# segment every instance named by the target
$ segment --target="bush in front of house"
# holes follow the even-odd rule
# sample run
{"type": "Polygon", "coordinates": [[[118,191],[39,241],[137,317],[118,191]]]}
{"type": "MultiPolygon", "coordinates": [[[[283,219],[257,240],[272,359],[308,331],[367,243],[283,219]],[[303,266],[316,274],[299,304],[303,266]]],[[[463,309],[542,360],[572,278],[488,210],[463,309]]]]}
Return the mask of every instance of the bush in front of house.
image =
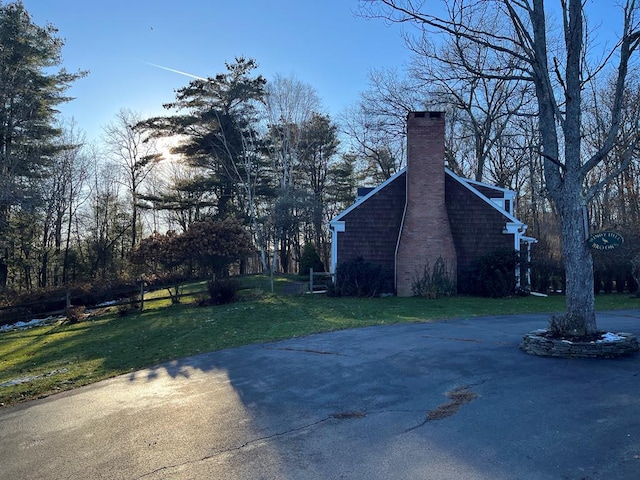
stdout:
{"type": "Polygon", "coordinates": [[[518,253],[513,250],[504,249],[500,249],[478,258],[473,263],[469,271],[467,278],[468,283],[466,286],[465,291],[471,294],[484,297],[497,298],[509,296],[514,294],[516,283],[515,270],[520,260],[518,253]]]}
{"type": "Polygon", "coordinates": [[[239,280],[232,278],[228,278],[226,279],[220,279],[207,282],[207,286],[210,297],[210,301],[212,305],[221,305],[235,302],[237,299],[237,292],[241,289],[242,285],[239,280]]]}
{"type": "Polygon", "coordinates": [[[336,269],[335,283],[329,289],[329,294],[335,296],[372,297],[376,297],[386,293],[391,293],[394,291],[393,282],[393,275],[391,271],[382,267],[383,266],[366,261],[361,257],[339,264],[336,269]]]}
{"type": "Polygon", "coordinates": [[[437,298],[452,295],[456,293],[456,286],[454,281],[452,280],[450,272],[447,270],[445,262],[443,258],[439,257],[431,269],[428,262],[425,263],[422,272],[416,274],[413,279],[412,288],[413,295],[426,298],[437,298]]]}

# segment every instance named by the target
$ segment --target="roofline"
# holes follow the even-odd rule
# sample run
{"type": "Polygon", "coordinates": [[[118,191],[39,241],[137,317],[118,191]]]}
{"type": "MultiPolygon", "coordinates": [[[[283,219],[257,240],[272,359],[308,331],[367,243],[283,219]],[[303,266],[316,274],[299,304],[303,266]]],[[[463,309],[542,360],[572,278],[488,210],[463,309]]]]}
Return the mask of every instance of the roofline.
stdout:
{"type": "MultiPolygon", "coordinates": [[[[507,211],[499,206],[488,197],[475,188],[472,184],[481,185],[515,195],[514,191],[500,187],[496,187],[476,181],[467,179],[459,176],[449,169],[445,167],[445,173],[447,174],[505,217],[511,222],[527,227],[525,224],[507,211]]],[[[406,166],[389,178],[366,195],[359,199],[345,210],[329,221],[329,225],[333,225],[341,221],[343,217],[355,209],[406,172],[406,166]]]]}
{"type": "Polygon", "coordinates": [[[494,202],[475,188],[474,186],[470,185],[470,182],[476,183],[480,183],[463,178],[457,175],[452,171],[445,167],[445,172],[459,183],[469,190],[493,208],[495,209],[505,216],[511,222],[516,223],[521,225],[525,225],[524,223],[508,212],[503,208],[499,206],[494,202]]]}
{"type": "Polygon", "coordinates": [[[516,194],[517,193],[513,190],[485,183],[480,181],[464,178],[464,181],[470,184],[473,184],[492,189],[500,191],[506,194],[510,194],[511,198],[515,198],[516,194]]]}
{"type": "Polygon", "coordinates": [[[352,211],[363,203],[368,199],[376,194],[403,174],[404,174],[406,170],[406,166],[400,170],[379,185],[366,195],[359,199],[345,210],[340,213],[328,222],[332,225],[337,222],[341,221],[342,217],[346,215],[352,211]]]}

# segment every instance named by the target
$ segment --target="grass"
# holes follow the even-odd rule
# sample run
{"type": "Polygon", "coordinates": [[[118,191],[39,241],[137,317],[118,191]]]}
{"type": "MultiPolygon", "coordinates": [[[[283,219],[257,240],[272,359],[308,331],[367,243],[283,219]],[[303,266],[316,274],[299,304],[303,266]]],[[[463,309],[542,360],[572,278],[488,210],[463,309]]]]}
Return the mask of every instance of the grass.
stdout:
{"type": "MultiPolygon", "coordinates": [[[[193,304],[170,305],[170,301],[145,300],[144,312],[133,311],[122,317],[115,309],[76,324],[58,324],[0,334],[0,403],[5,406],[67,390],[121,374],[196,354],[244,345],[278,340],[328,331],[374,325],[434,321],[453,318],[543,312],[561,312],[564,308],[564,297],[521,297],[502,299],[458,297],[429,300],[418,298],[378,298],[374,299],[332,298],[322,295],[285,295],[280,292],[296,290],[291,278],[277,277],[274,282],[274,294],[266,293],[271,291],[268,276],[244,277],[243,300],[237,303],[214,307],[198,307],[193,304]]],[[[597,298],[598,310],[638,308],[640,301],[627,295],[604,295],[597,298]]],[[[201,290],[203,285],[188,286],[193,291],[201,290]]]]}

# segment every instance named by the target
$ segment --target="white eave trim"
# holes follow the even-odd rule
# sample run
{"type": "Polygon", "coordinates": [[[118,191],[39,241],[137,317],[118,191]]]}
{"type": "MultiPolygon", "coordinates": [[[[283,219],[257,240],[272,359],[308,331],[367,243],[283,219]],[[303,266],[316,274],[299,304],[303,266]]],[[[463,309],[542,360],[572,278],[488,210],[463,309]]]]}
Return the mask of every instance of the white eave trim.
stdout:
{"type": "Polygon", "coordinates": [[[523,236],[528,226],[524,223],[517,221],[519,222],[507,222],[503,231],[504,234],[512,234],[517,235],[520,239],[523,236]]]}
{"type": "Polygon", "coordinates": [[[464,181],[469,184],[477,185],[483,187],[502,192],[503,194],[503,199],[514,200],[516,196],[516,192],[512,190],[506,188],[500,187],[482,182],[465,178],[464,181]]]}
{"type": "Polygon", "coordinates": [[[345,222],[334,219],[330,222],[329,226],[332,231],[337,232],[344,232],[345,230],[345,222]]]}
{"type": "Polygon", "coordinates": [[[359,199],[345,210],[328,222],[332,225],[336,222],[338,222],[346,215],[352,211],[377,193],[399,177],[406,172],[406,166],[389,178],[381,184],[375,188],[367,194],[359,199]]]}
{"type": "MultiPolygon", "coordinates": [[[[498,205],[488,197],[483,194],[471,185],[470,183],[480,184],[491,188],[492,186],[473,181],[460,177],[447,168],[445,168],[445,172],[458,182],[477,196],[493,208],[501,213],[508,219],[508,223],[510,223],[527,226],[506,210],[498,205]]],[[[511,192],[513,191],[495,187],[506,192],[511,192]]]]}

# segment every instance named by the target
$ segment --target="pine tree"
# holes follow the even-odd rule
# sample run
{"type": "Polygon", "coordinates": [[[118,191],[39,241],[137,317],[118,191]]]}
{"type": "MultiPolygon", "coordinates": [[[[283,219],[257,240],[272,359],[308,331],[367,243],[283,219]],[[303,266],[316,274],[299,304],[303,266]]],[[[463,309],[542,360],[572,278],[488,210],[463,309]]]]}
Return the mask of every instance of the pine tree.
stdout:
{"type": "Polygon", "coordinates": [[[57,30],[53,25],[37,26],[20,1],[6,4],[0,3],[0,235],[0,290],[6,287],[10,264],[15,261],[14,246],[20,240],[12,237],[12,220],[20,211],[33,212],[39,201],[38,184],[48,174],[47,170],[53,157],[62,146],[53,140],[61,131],[54,126],[57,106],[72,99],[63,95],[72,82],[85,75],[85,72],[69,73],[63,69],[51,73],[61,62],[62,40],[56,36],[57,30]]]}

